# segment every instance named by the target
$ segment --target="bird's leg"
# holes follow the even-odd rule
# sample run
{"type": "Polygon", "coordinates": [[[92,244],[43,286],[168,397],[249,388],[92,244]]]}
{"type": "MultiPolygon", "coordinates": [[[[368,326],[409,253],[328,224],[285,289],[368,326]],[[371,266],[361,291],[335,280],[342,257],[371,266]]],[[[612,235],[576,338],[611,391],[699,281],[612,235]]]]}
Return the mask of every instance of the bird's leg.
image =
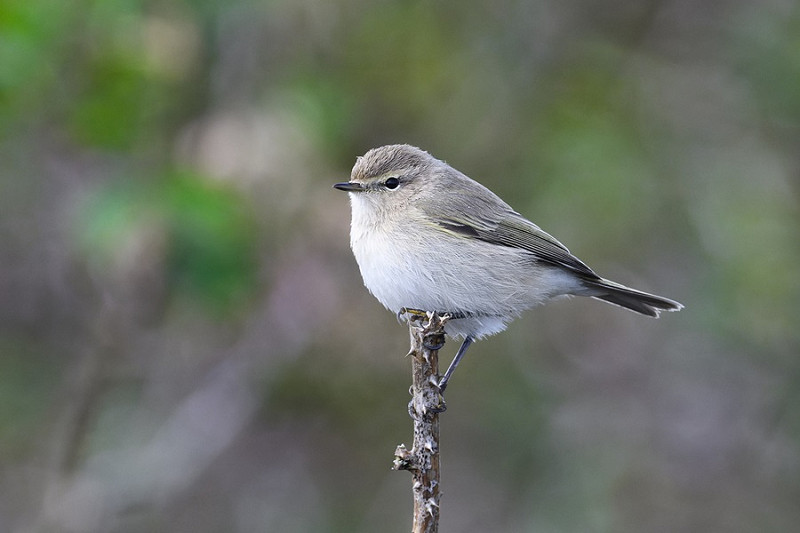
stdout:
{"type": "Polygon", "coordinates": [[[471,336],[467,335],[464,340],[454,358],[441,380],[439,382],[439,388],[440,394],[443,394],[447,386],[449,380],[459,363],[468,348],[474,340],[471,336]]]}

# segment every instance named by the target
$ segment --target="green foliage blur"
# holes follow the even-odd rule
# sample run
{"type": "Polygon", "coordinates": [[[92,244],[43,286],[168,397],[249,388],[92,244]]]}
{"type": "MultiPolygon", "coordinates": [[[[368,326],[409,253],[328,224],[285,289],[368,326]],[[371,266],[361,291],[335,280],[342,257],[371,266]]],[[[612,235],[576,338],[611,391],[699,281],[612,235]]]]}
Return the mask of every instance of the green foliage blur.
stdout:
{"type": "Polygon", "coordinates": [[[792,2],[621,2],[356,0],[4,0],[0,5],[0,531],[133,532],[167,531],[398,532],[410,529],[410,477],[389,470],[395,445],[409,441],[407,331],[364,290],[348,246],[349,200],[330,185],[346,180],[355,158],[374,146],[402,141],[419,146],[488,186],[606,277],[681,301],[687,309],[654,321],[587,299],[564,300],[528,312],[501,335],[476,343],[452,380],[442,421],[442,531],[709,532],[792,531],[800,519],[800,280],[800,7],[792,2]]]}

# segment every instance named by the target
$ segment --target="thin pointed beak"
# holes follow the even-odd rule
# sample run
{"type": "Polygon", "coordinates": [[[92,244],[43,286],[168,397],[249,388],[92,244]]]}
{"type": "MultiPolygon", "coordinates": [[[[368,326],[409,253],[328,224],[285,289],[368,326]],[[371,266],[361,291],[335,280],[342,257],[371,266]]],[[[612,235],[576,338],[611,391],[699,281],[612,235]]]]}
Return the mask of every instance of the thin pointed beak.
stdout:
{"type": "Polygon", "coordinates": [[[332,186],[337,189],[348,192],[360,192],[366,190],[362,183],[354,182],[342,182],[344,183],[338,183],[332,186]]]}

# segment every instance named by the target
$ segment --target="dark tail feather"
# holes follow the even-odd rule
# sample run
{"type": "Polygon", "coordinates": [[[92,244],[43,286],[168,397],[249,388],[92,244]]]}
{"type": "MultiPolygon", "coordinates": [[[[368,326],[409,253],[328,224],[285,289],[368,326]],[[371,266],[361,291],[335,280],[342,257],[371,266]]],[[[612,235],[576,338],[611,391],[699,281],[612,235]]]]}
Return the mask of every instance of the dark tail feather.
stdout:
{"type": "Polygon", "coordinates": [[[641,314],[657,318],[662,311],[677,311],[683,308],[682,304],[673,300],[626,287],[620,284],[602,278],[597,280],[584,280],[584,284],[588,290],[585,295],[622,307],[641,314]]]}

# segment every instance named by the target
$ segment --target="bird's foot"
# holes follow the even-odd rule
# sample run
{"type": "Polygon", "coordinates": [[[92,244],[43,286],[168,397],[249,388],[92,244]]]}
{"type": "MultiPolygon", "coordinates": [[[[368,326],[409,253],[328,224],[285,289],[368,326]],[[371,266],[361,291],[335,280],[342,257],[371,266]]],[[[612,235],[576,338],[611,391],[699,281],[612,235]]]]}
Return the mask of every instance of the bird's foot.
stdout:
{"type": "Polygon", "coordinates": [[[439,350],[444,346],[445,342],[444,335],[438,334],[428,334],[423,337],[423,347],[428,350],[433,351],[439,350]]]}
{"type": "Polygon", "coordinates": [[[404,320],[409,320],[415,317],[418,318],[423,318],[427,317],[427,312],[419,309],[410,308],[402,307],[397,313],[396,315],[398,322],[402,324],[404,320]]]}

